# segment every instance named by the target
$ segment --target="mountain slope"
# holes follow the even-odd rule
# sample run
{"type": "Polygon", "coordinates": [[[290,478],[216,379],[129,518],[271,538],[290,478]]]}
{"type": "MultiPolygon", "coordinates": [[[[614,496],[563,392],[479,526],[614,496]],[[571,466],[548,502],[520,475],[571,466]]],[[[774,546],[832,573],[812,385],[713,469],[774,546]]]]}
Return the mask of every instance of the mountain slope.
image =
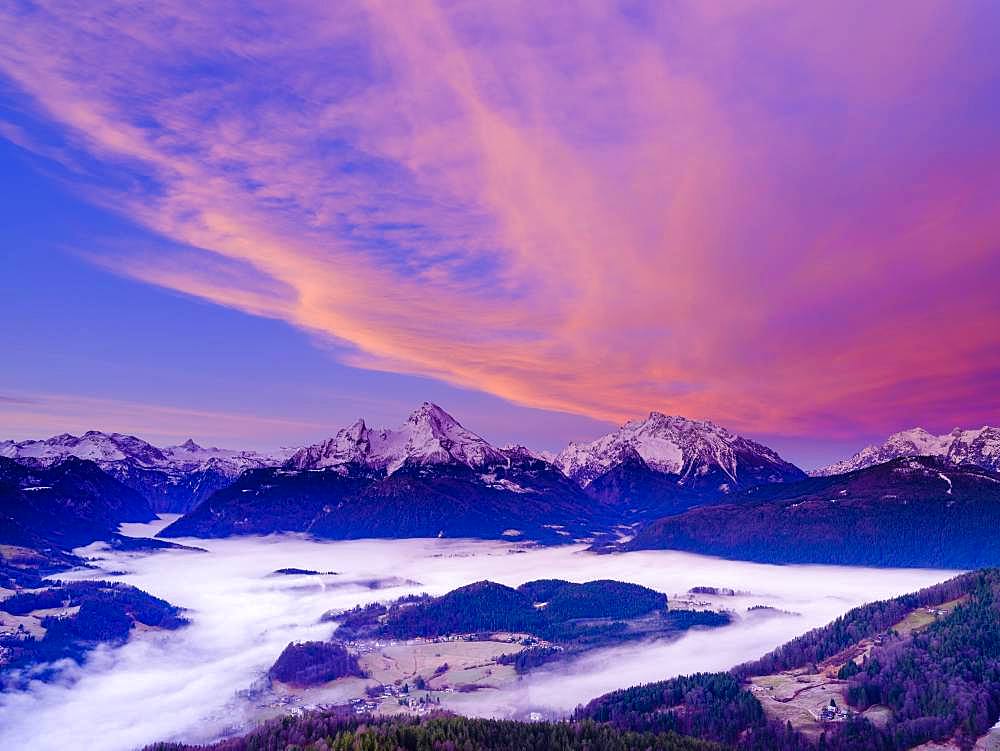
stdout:
{"type": "Polygon", "coordinates": [[[555,457],[555,464],[597,501],[615,506],[622,522],[630,522],[683,511],[691,507],[758,484],[788,482],[803,479],[806,475],[769,448],[710,423],[652,412],[646,420],[631,421],[612,433],[587,444],[572,443],[555,457]]]}
{"type": "Polygon", "coordinates": [[[651,469],[637,452],[628,449],[621,462],[587,484],[585,491],[591,498],[616,508],[619,523],[626,524],[680,513],[704,502],[713,495],[725,499],[726,495],[718,493],[706,495],[679,484],[675,475],[669,475],[651,469]]]}
{"type": "Polygon", "coordinates": [[[328,440],[299,450],[287,462],[286,469],[302,469],[347,468],[354,465],[390,475],[404,466],[428,466],[444,464],[459,464],[475,469],[505,463],[505,455],[481,437],[465,428],[439,406],[426,401],[410,415],[404,425],[397,429],[371,430],[361,418],[328,440]]]}
{"type": "Polygon", "coordinates": [[[994,533],[1000,523],[1000,475],[973,465],[954,465],[945,459],[930,457],[904,458],[843,475],[808,479],[792,484],[759,486],[732,499],[738,503],[692,509],[681,515],[660,519],[641,529],[626,550],[669,548],[731,558],[776,563],[822,563],[859,565],[969,568],[1000,563],[1000,538],[994,533]]]}
{"type": "Polygon", "coordinates": [[[228,485],[246,469],[277,465],[287,457],[283,454],[269,455],[256,452],[201,447],[191,440],[179,445],[160,448],[133,436],[123,434],[89,431],[80,436],[65,434],[42,440],[0,442],[0,457],[10,458],[30,467],[43,468],[71,458],[93,461],[108,474],[143,495],[157,512],[184,512],[217,490],[228,485]]]}
{"type": "Polygon", "coordinates": [[[549,465],[536,468],[520,466],[492,468],[491,473],[478,473],[463,465],[443,465],[431,468],[407,466],[386,477],[373,476],[370,470],[354,465],[321,470],[256,470],[244,474],[235,484],[215,494],[159,534],[163,537],[222,537],[235,534],[265,534],[281,531],[305,532],[325,539],[432,537],[464,537],[558,542],[590,534],[594,514],[592,501],[549,465]]]}
{"type": "Polygon", "coordinates": [[[423,403],[399,429],[371,430],[360,420],[328,440],[297,452],[279,469],[250,471],[160,533],[163,537],[194,536],[214,537],[235,534],[265,534],[278,531],[306,532],[325,539],[421,537],[462,537],[542,540],[552,542],[589,536],[596,525],[609,527],[613,517],[603,504],[594,502],[551,464],[520,448],[500,450],[462,426],[437,405],[423,403]]]}
{"type": "Polygon", "coordinates": [[[1000,472],[1000,428],[985,426],[979,429],[965,430],[957,428],[947,434],[936,436],[919,427],[893,434],[884,443],[866,447],[851,457],[826,467],[810,472],[812,476],[828,476],[853,471],[907,456],[935,456],[944,458],[954,464],[970,463],[1000,472]]]}
{"type": "Polygon", "coordinates": [[[35,469],[26,467],[12,460],[0,457],[0,518],[4,528],[3,543],[31,546],[40,538],[62,548],[85,544],[114,532],[121,522],[148,522],[156,517],[143,497],[105,473],[93,462],[72,457],[50,467],[35,469]]]}
{"type": "Polygon", "coordinates": [[[69,552],[72,548],[98,540],[112,540],[121,545],[131,544],[130,539],[118,536],[115,531],[121,522],[145,522],[156,518],[145,498],[105,473],[93,462],[72,457],[50,467],[32,468],[0,456],[0,585],[40,586],[40,577],[82,563],[69,552]]]}

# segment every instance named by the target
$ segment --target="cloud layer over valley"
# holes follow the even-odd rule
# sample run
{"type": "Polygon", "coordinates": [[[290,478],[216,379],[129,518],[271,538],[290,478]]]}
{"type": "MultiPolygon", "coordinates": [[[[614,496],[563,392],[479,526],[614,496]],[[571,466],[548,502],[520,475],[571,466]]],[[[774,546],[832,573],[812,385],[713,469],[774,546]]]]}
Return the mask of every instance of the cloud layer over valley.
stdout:
{"type": "Polygon", "coordinates": [[[504,543],[434,540],[405,540],[320,543],[293,536],[192,541],[210,553],[166,552],[143,556],[93,551],[102,569],[85,574],[91,578],[126,570],[120,579],[190,610],[191,626],[176,632],[138,634],[120,650],[99,649],[82,668],[68,667],[59,683],[34,685],[29,691],[0,695],[0,746],[55,749],[77,745],[98,751],[124,751],[158,739],[206,740],[254,718],[253,703],[235,696],[258,680],[289,641],[329,638],[332,625],[317,623],[323,612],[424,591],[435,595],[484,578],[515,586],[541,576],[581,581],[613,578],[640,583],[672,595],[696,586],[718,586],[751,593],[719,603],[742,614],[734,625],[715,630],[689,633],[676,642],[609,649],[587,655],[569,669],[556,667],[531,673],[509,690],[451,694],[444,706],[466,713],[506,716],[532,711],[560,714],[610,689],[700,670],[723,669],[756,656],[860,603],[906,592],[949,577],[948,571],[882,570],[757,565],[662,551],[600,556],[567,546],[512,553],[504,543]],[[765,604],[802,614],[798,616],[749,617],[744,610],[751,604],[765,604]],[[267,576],[285,566],[340,573],[329,577],[267,576]],[[370,589],[372,579],[383,580],[384,589],[370,589]]]}

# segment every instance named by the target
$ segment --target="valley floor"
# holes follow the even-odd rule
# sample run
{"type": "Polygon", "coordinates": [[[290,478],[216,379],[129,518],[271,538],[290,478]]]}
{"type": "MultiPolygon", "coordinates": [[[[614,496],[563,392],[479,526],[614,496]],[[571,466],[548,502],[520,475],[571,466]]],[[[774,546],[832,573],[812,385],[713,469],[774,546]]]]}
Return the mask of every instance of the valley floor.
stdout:
{"type": "MultiPolygon", "coordinates": [[[[676,600],[734,612],[734,625],[686,634],[672,642],[633,644],[588,652],[567,665],[545,666],[522,676],[489,661],[515,645],[498,642],[459,642],[385,646],[362,656],[377,682],[395,687],[377,698],[378,711],[418,711],[421,693],[400,697],[396,683],[448,663],[448,670],[432,681],[429,695],[443,708],[470,715],[498,717],[565,716],[581,703],[613,689],[700,671],[722,670],[755,657],[861,603],[909,592],[950,577],[953,571],[862,569],[822,566],[771,566],[728,561],[669,551],[644,551],[613,556],[594,555],[575,545],[542,548],[471,540],[374,540],[320,543],[295,534],[216,540],[178,540],[208,549],[208,554],[183,551],[123,552],[96,545],[80,551],[95,568],[76,571],[62,577],[122,581],[186,609],[191,625],[174,632],[136,634],[123,647],[95,652],[82,667],[70,669],[60,681],[0,696],[0,747],[48,749],[83,747],[97,751],[126,751],[152,741],[174,738],[197,743],[238,731],[256,720],[305,707],[360,698],[369,682],[356,678],[314,693],[277,686],[262,694],[262,676],[289,642],[329,639],[334,625],[319,618],[328,611],[425,592],[438,596],[458,586],[486,579],[515,586],[543,575],[581,582],[609,578],[646,585],[676,600]],[[691,588],[712,586],[733,593],[687,595],[691,588]],[[329,573],[273,576],[287,567],[329,573]],[[50,729],[40,744],[35,731],[40,724],[50,729]],[[462,692],[466,685],[485,685],[489,688],[462,692]]],[[[126,525],[123,534],[152,535],[170,519],[147,525],[126,525]]]]}
{"type": "Polygon", "coordinates": [[[489,694],[510,689],[519,678],[512,665],[498,664],[497,658],[505,654],[515,654],[524,648],[518,641],[528,635],[496,635],[491,639],[474,641],[456,638],[410,640],[403,642],[347,642],[348,649],[359,656],[359,663],[370,678],[341,678],[321,686],[298,688],[275,681],[252,700],[262,719],[289,711],[331,705],[351,704],[357,714],[426,714],[446,704],[452,710],[461,712],[463,696],[489,694]]]}

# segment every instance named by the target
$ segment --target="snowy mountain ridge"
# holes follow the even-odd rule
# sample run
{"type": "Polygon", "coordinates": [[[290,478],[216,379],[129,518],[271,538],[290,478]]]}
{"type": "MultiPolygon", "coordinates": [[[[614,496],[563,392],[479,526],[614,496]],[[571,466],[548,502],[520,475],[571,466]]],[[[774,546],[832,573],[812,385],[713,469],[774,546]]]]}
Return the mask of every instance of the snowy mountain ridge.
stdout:
{"type": "Polygon", "coordinates": [[[934,435],[920,427],[894,433],[882,444],[867,446],[849,458],[810,472],[811,476],[829,476],[862,469],[906,456],[934,456],[943,458],[954,464],[972,463],[994,470],[1000,470],[1000,427],[984,426],[977,429],[966,429],[956,428],[944,435],[934,435]]]}
{"type": "Polygon", "coordinates": [[[182,444],[159,448],[135,436],[118,433],[107,433],[99,431],[89,431],[80,436],[65,433],[48,439],[0,442],[0,456],[39,466],[48,466],[72,457],[93,461],[106,470],[116,463],[130,463],[138,467],[187,473],[207,469],[214,469],[229,477],[237,477],[244,469],[275,465],[287,457],[287,451],[268,454],[252,451],[201,447],[190,439],[182,444]]]}
{"type": "Polygon", "coordinates": [[[616,467],[633,467],[637,455],[651,472],[675,477],[678,487],[710,486],[725,492],[748,483],[795,479],[801,473],[770,449],[709,422],[652,412],[646,419],[630,421],[618,429],[590,443],[571,443],[557,455],[512,444],[499,448],[467,428],[435,403],[423,402],[398,428],[372,428],[361,418],[326,440],[305,447],[270,453],[201,447],[192,440],[178,445],[158,447],[128,434],[89,431],[81,436],[65,434],[42,440],[0,442],[0,454],[29,464],[47,466],[71,456],[92,460],[121,478],[124,468],[154,469],[173,474],[189,475],[208,470],[233,480],[247,469],[281,466],[290,470],[336,469],[346,473],[357,467],[388,476],[405,466],[462,465],[477,471],[537,460],[553,467],[582,487],[616,467]]]}
{"type": "Polygon", "coordinates": [[[425,466],[444,464],[460,464],[476,469],[508,463],[507,456],[480,436],[467,429],[440,407],[425,401],[399,428],[375,430],[369,428],[361,418],[328,440],[301,449],[294,453],[285,465],[290,469],[304,469],[347,468],[351,464],[358,465],[390,475],[406,464],[425,466]]]}
{"type": "Polygon", "coordinates": [[[693,486],[703,482],[717,483],[717,489],[725,493],[744,484],[766,481],[777,482],[805,477],[803,473],[767,447],[737,435],[713,423],[653,412],[645,419],[629,421],[620,428],[590,443],[571,443],[555,457],[555,464],[566,475],[584,487],[609,471],[638,455],[650,470],[667,475],[676,476],[678,486],[693,486]]]}

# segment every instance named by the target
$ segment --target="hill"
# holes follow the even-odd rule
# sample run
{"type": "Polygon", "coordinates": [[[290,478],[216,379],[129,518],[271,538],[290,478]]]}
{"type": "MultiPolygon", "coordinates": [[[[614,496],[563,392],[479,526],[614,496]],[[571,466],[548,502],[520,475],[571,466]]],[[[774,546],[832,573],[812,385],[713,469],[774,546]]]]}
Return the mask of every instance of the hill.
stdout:
{"type": "Polygon", "coordinates": [[[401,639],[504,631],[526,633],[543,638],[570,639],[573,633],[572,621],[624,620],[666,611],[667,599],[665,595],[639,585],[608,580],[580,584],[559,580],[536,580],[514,588],[488,581],[478,582],[458,588],[439,597],[406,598],[389,606],[366,606],[346,615],[337,636],[346,635],[348,639],[363,636],[401,639]]]}
{"type": "Polygon", "coordinates": [[[956,568],[973,568],[1000,563],[1000,540],[993,531],[1000,525],[1000,475],[974,465],[956,465],[937,457],[902,458],[842,475],[812,478],[794,483],[760,486],[735,496],[734,503],[698,508],[650,523],[623,547],[627,550],[668,548],[729,558],[774,563],[799,563],[956,568]]]}
{"type": "Polygon", "coordinates": [[[312,642],[291,643],[284,649],[268,672],[268,678],[286,683],[292,686],[299,687],[317,685],[348,676],[365,677],[365,673],[360,667],[356,657],[352,655],[340,643],[311,641],[312,642]]]}
{"type": "Polygon", "coordinates": [[[30,679],[48,679],[58,671],[57,661],[66,659],[81,662],[86,654],[99,644],[117,645],[125,642],[136,623],[151,628],[172,630],[188,624],[180,609],[137,588],[119,583],[82,581],[69,583],[55,582],[46,588],[19,592],[0,601],[0,685],[8,687],[30,679]],[[18,673],[32,668],[29,674],[18,673]]]}
{"type": "Polygon", "coordinates": [[[389,605],[371,604],[334,617],[340,624],[336,633],[337,639],[356,640],[435,638],[454,636],[486,636],[497,633],[526,634],[533,638],[521,640],[528,648],[499,658],[499,664],[513,664],[519,673],[557,659],[568,659],[590,649],[636,640],[671,638],[692,627],[717,627],[730,623],[728,614],[707,611],[669,610],[666,595],[639,585],[609,580],[576,583],[553,579],[531,581],[515,589],[487,580],[459,588],[439,597],[407,597],[389,605]]]}
{"type": "Polygon", "coordinates": [[[855,608],[825,627],[811,631],[758,660],[734,668],[727,673],[688,676],[612,692],[578,709],[573,719],[607,722],[622,730],[653,732],[670,730],[722,741],[739,749],[876,751],[902,751],[928,742],[953,743],[955,748],[968,749],[1000,719],[1000,571],[993,569],[968,573],[912,594],[855,608]],[[822,707],[831,697],[835,699],[827,715],[822,707]],[[803,709],[812,702],[816,711],[803,709]]]}

